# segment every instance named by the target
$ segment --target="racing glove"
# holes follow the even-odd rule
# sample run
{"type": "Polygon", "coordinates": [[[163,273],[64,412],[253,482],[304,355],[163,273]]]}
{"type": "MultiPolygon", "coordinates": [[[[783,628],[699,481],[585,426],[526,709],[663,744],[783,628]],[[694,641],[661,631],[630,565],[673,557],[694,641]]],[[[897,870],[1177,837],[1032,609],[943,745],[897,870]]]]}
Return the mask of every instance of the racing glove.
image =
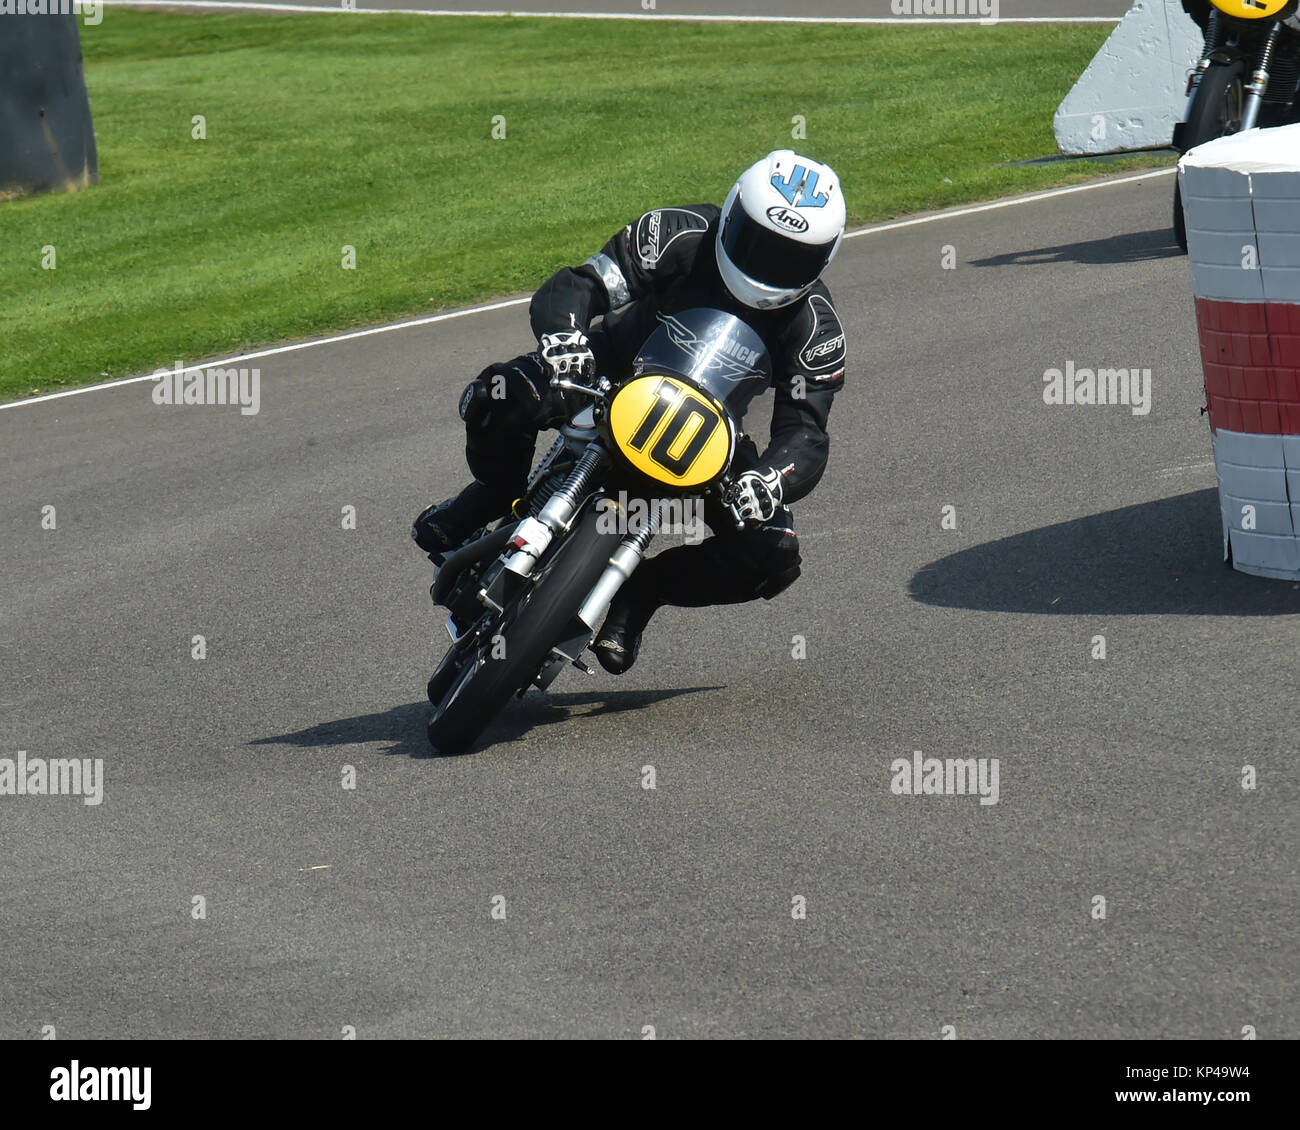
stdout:
{"type": "Polygon", "coordinates": [[[589,379],[595,375],[595,360],[588,338],[580,331],[573,331],[543,334],[540,340],[540,357],[555,379],[572,375],[580,380],[589,379]]]}
{"type": "Polygon", "coordinates": [[[783,479],[780,471],[770,468],[745,471],[735,481],[735,492],[730,507],[737,519],[765,522],[771,519],[781,504],[783,496],[783,479]]]}

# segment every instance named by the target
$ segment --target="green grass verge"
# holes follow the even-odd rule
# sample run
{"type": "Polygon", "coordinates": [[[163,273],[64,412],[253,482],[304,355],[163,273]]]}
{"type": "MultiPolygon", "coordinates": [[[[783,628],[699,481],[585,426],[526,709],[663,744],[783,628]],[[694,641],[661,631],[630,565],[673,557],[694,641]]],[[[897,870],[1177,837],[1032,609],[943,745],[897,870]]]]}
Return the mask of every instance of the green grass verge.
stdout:
{"type": "Polygon", "coordinates": [[[554,268],[586,259],[612,233],[649,206],[721,199],[739,170],[771,148],[794,146],[835,165],[855,224],[1056,185],[1168,161],[1168,157],[1028,168],[1003,165],[1052,153],[1051,114],[1110,29],[1090,26],[843,27],[378,16],[197,15],[109,9],[102,24],[81,31],[100,154],[101,184],[81,193],[0,202],[0,287],[5,311],[0,390],[5,398],[139,372],[302,336],[534,289],[554,268]],[[191,139],[191,118],[205,116],[207,140],[191,139]],[[356,270],[341,269],[343,245],[356,247],[356,270]],[[794,115],[806,118],[806,140],[791,140],[794,115]],[[41,269],[45,245],[56,247],[56,270],[41,269]],[[493,116],[505,116],[505,140],[492,138],[493,116]]]}

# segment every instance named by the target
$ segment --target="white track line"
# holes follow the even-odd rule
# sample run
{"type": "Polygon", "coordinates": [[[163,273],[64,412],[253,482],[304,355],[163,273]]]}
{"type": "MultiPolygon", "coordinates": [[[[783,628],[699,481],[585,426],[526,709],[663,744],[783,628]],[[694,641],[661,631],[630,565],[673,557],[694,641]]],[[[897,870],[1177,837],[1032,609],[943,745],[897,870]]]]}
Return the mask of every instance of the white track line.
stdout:
{"type": "Polygon", "coordinates": [[[990,26],[998,24],[1118,24],[1121,17],[942,17],[812,17],[745,15],[713,15],[646,12],[622,13],[524,11],[495,10],[487,11],[464,11],[433,9],[344,8],[340,5],[334,6],[238,1],[227,4],[221,0],[101,0],[105,5],[122,7],[198,8],[287,12],[369,14],[397,14],[431,16],[458,16],[616,20],[643,20],[742,23],[832,24],[845,25],[978,25],[990,26]]]}
{"type": "MultiPolygon", "coordinates": [[[[239,362],[341,342],[418,326],[426,325],[480,313],[524,304],[532,301],[530,297],[511,299],[454,311],[281,346],[183,367],[180,372],[229,366],[239,362]]],[[[43,395],[19,401],[0,403],[0,410],[62,398],[154,379],[153,373],[43,395]]],[[[176,372],[175,368],[168,369],[164,365],[155,371],[176,372]]]]}
{"type": "MultiPolygon", "coordinates": [[[[235,365],[240,362],[431,324],[525,304],[531,301],[531,296],[495,302],[463,309],[290,344],[183,367],[182,372],[235,365]]],[[[1114,186],[1172,174],[1175,169],[1168,169],[1048,191],[986,204],[961,208],[906,220],[868,227],[846,233],[845,239],[947,220],[1034,202],[1046,199],[1114,186]]],[[[152,373],[57,392],[0,404],[0,411],[155,379],[152,373]]]]}
{"type": "Polygon", "coordinates": [[[1100,188],[1146,180],[1155,177],[1171,175],[1176,172],[1176,168],[1169,168],[1109,180],[1062,188],[985,204],[965,207],[915,218],[872,226],[846,233],[845,239],[931,223],[1000,209],[1100,188]]]}

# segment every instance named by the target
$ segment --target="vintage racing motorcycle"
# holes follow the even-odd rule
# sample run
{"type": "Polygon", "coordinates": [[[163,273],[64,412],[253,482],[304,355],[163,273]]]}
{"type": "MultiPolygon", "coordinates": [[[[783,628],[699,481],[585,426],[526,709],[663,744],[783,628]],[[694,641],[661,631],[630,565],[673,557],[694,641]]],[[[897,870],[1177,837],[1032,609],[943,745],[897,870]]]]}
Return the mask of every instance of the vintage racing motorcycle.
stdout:
{"type": "MultiPolygon", "coordinates": [[[[1273,126],[1295,121],[1296,88],[1300,73],[1300,0],[1183,0],[1183,6],[1204,29],[1205,41],[1200,62],[1189,77],[1186,120],[1174,126],[1173,146],[1181,154],[1209,140],[1260,126],[1273,126]]],[[[1180,185],[1176,184],[1173,214],[1175,235],[1182,250],[1188,249],[1180,185]]]]}
{"type": "Polygon", "coordinates": [[[430,590],[434,603],[445,607],[451,645],[427,684],[434,710],[428,725],[428,741],[442,754],[467,750],[509,699],[533,686],[545,690],[568,665],[594,675],[581,656],[594,639],[616,592],[642,561],[658,529],[659,515],[675,500],[712,496],[730,509],[737,496],[731,469],[749,403],[772,384],[772,363],[763,342],[747,324],[729,313],[701,308],[663,316],[634,359],[631,377],[617,384],[604,375],[585,383],[558,376],[550,383],[565,390],[568,403],[587,401],[566,423],[530,476],[525,494],[501,520],[443,558],[430,590]],[[609,521],[609,509],[631,498],[643,502],[641,522],[609,521]]]}

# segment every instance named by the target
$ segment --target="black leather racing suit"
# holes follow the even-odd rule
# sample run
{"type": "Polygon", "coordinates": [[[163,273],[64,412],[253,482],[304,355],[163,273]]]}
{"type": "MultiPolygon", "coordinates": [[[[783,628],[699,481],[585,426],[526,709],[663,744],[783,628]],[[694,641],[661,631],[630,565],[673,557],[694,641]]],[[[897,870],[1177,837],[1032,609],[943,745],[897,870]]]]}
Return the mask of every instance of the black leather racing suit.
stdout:
{"type": "MultiPolygon", "coordinates": [[[[617,380],[630,375],[633,356],[656,326],[655,313],[675,314],[699,306],[735,313],[762,337],[774,364],[774,400],[770,442],[761,456],[750,439],[737,452],[736,470],[771,466],[782,473],[784,503],[798,501],[814,488],[825,470],[829,449],[827,420],[833,396],[843,384],[846,352],[843,330],[826,287],[819,281],[799,301],[779,309],[759,310],[738,303],[724,285],[715,260],[715,236],[721,209],[708,204],[649,211],[609,240],[599,253],[577,268],[562,268],[534,294],[529,315],[535,335],[579,329],[589,335],[599,371],[617,380]]],[[[662,604],[689,606],[737,603],[778,594],[798,578],[800,559],[790,511],[784,504],[767,523],[748,522],[742,531],[717,507],[705,515],[716,535],[697,545],[674,547],[641,564],[625,587],[628,596],[662,604]]],[[[467,415],[467,461],[475,477],[508,499],[520,495],[531,466],[538,430],[559,424],[567,415],[563,397],[549,386],[549,376],[536,353],[488,367],[470,386],[504,376],[505,397],[497,400],[462,398],[462,416],[467,415]],[[465,413],[466,403],[487,406],[465,413]]]]}

